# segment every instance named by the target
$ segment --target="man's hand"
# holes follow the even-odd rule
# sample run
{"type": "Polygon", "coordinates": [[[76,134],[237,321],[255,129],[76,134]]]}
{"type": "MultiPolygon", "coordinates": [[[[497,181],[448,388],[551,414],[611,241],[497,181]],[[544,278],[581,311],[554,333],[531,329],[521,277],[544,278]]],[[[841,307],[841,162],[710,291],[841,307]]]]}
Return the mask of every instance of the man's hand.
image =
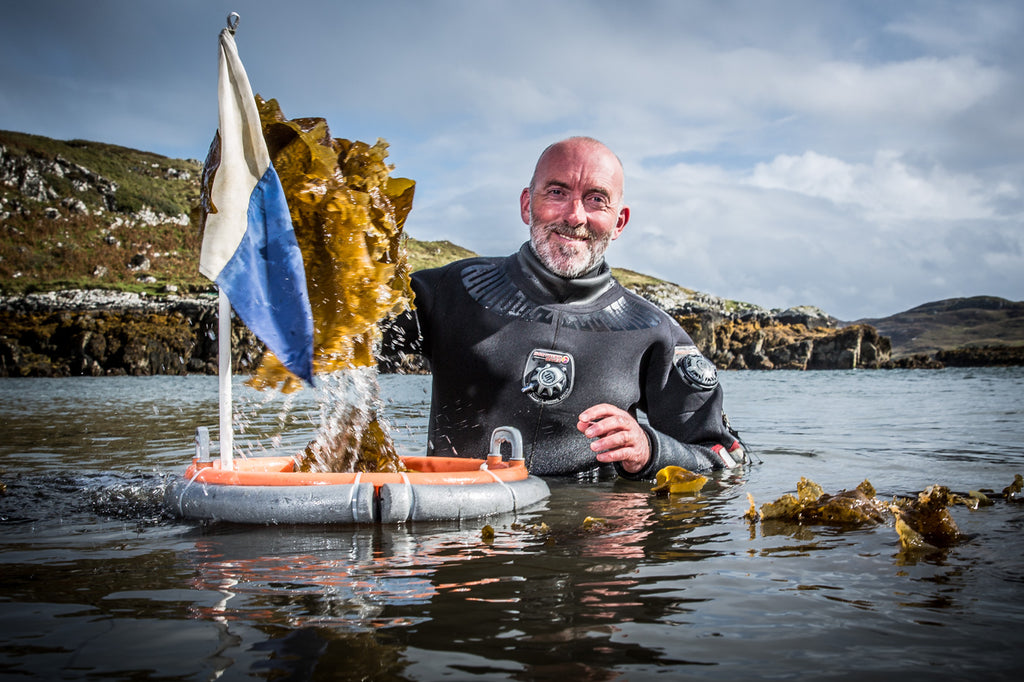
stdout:
{"type": "Polygon", "coordinates": [[[597,453],[596,458],[598,462],[607,463],[619,461],[627,472],[634,473],[639,471],[648,463],[651,453],[648,437],[639,424],[628,412],[609,404],[598,404],[580,413],[577,428],[588,438],[596,439],[591,444],[591,449],[597,453]]]}

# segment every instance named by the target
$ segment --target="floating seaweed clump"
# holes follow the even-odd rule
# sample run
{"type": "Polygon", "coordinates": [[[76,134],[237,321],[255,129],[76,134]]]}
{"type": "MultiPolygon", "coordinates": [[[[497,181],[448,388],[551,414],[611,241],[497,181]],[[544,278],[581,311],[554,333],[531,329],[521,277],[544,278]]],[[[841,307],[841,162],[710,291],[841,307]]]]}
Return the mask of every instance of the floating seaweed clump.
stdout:
{"type": "Polygon", "coordinates": [[[1016,501],[1014,502],[1024,501],[1024,477],[1020,474],[1016,474],[1013,482],[1003,490],[1003,496],[1008,501],[1016,501]]]}
{"type": "Polygon", "coordinates": [[[878,524],[885,522],[886,505],[876,499],[874,487],[866,480],[852,491],[842,491],[834,495],[826,494],[819,485],[802,477],[797,486],[797,495],[787,494],[772,502],[763,504],[759,512],[756,508],[752,496],[748,494],[751,506],[743,517],[752,522],[759,520],[778,520],[796,523],[849,524],[873,523],[878,524]]]}
{"type": "Polygon", "coordinates": [[[906,549],[926,549],[951,547],[963,538],[949,511],[949,507],[959,501],[959,496],[952,494],[946,486],[932,485],[919,493],[917,499],[896,499],[889,507],[895,517],[895,527],[899,535],[901,543],[906,549]]]}
{"type": "Polygon", "coordinates": [[[962,504],[973,510],[994,504],[986,492],[1010,502],[1024,499],[1024,476],[1016,474],[1013,482],[999,494],[989,490],[973,490],[968,493],[953,493],[947,486],[931,485],[914,497],[895,498],[891,503],[884,503],[877,499],[873,486],[866,479],[853,491],[842,491],[835,495],[825,494],[820,486],[803,477],[797,485],[797,495],[787,494],[757,509],[753,496],[748,493],[750,507],[742,516],[751,523],[774,520],[799,524],[841,524],[886,523],[891,516],[902,546],[906,550],[931,550],[951,547],[965,539],[948,509],[956,504],[962,504]]]}
{"type": "Polygon", "coordinates": [[[887,504],[877,499],[875,490],[867,479],[853,490],[840,492],[834,495],[826,494],[819,485],[802,477],[797,486],[797,495],[787,494],[757,509],[752,495],[748,494],[750,507],[743,516],[750,522],[765,521],[781,521],[799,524],[827,524],[850,525],[886,523],[891,515],[903,548],[914,550],[951,547],[963,538],[949,511],[949,506],[960,502],[977,509],[977,499],[973,505],[962,496],[951,493],[947,487],[936,485],[930,486],[918,495],[916,499],[902,498],[887,504]]]}

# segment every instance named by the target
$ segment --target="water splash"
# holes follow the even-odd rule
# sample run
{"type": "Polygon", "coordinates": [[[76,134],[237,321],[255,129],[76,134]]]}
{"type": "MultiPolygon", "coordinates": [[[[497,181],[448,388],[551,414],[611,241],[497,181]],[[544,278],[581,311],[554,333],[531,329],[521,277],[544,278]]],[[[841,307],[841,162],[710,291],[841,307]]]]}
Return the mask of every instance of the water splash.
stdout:
{"type": "Polygon", "coordinates": [[[298,463],[300,471],[334,472],[395,472],[404,470],[391,438],[389,425],[382,417],[382,403],[375,366],[338,371],[318,377],[317,402],[320,408],[320,421],[315,438],[306,448],[298,463]]]}

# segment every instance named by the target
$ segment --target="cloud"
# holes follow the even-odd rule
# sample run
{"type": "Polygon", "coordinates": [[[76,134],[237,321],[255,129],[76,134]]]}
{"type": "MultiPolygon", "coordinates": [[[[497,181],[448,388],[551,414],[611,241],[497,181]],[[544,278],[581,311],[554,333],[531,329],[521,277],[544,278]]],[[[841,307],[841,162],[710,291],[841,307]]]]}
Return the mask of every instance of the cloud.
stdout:
{"type": "Polygon", "coordinates": [[[905,302],[978,294],[980,281],[1000,281],[1000,289],[986,291],[1011,298],[1024,287],[1024,233],[1020,213],[1001,215],[999,200],[1019,197],[1018,189],[1006,183],[993,186],[969,175],[953,174],[936,165],[919,168],[897,154],[881,151],[870,164],[854,164],[810,151],[800,156],[781,155],[754,168],[753,172],[710,165],[678,164],[665,169],[650,169],[633,179],[630,199],[634,218],[621,239],[612,247],[610,259],[633,269],[653,273],[678,284],[766,306],[817,305],[844,319],[882,316],[910,307],[905,302]]]}
{"type": "Polygon", "coordinates": [[[785,190],[825,199],[847,207],[871,222],[884,226],[906,221],[954,221],[987,219],[996,217],[995,200],[1002,198],[1019,196],[1018,189],[1005,182],[993,187],[971,175],[950,173],[937,164],[929,168],[917,168],[909,164],[899,152],[883,150],[877,152],[871,164],[853,164],[810,151],[798,156],[780,155],[768,163],[757,163],[748,182],[754,186],[768,189],[785,190]]]}

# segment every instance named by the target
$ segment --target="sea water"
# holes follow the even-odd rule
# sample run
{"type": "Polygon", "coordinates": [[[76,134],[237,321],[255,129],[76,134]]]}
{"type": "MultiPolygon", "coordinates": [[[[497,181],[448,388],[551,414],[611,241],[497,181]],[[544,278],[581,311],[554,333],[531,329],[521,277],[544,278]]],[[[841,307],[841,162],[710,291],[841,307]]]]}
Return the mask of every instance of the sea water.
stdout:
{"type": "MultiPolygon", "coordinates": [[[[298,527],[204,524],[168,518],[160,502],[168,478],[181,475],[193,452],[194,429],[207,425],[216,439],[217,383],[214,377],[0,379],[0,677],[7,679],[554,679],[1019,679],[1024,630],[1024,505],[998,501],[982,510],[952,509],[966,541],[946,551],[911,555],[902,551],[892,525],[858,528],[746,523],[749,493],[758,505],[793,490],[803,476],[833,493],[869,479],[884,500],[940,483],[959,491],[982,488],[999,491],[1024,470],[1024,368],[899,371],[722,373],[728,415],[761,464],[715,475],[698,496],[652,497],[649,484],[620,481],[588,483],[551,479],[551,498],[534,511],[488,519],[381,527],[298,527]],[[495,528],[493,541],[483,537],[484,523],[495,528]]],[[[235,389],[242,456],[303,449],[317,430],[319,409],[310,390],[289,398],[287,405],[251,394],[239,383],[235,389]]],[[[430,377],[382,376],[381,409],[402,454],[424,454],[430,377]]]]}

